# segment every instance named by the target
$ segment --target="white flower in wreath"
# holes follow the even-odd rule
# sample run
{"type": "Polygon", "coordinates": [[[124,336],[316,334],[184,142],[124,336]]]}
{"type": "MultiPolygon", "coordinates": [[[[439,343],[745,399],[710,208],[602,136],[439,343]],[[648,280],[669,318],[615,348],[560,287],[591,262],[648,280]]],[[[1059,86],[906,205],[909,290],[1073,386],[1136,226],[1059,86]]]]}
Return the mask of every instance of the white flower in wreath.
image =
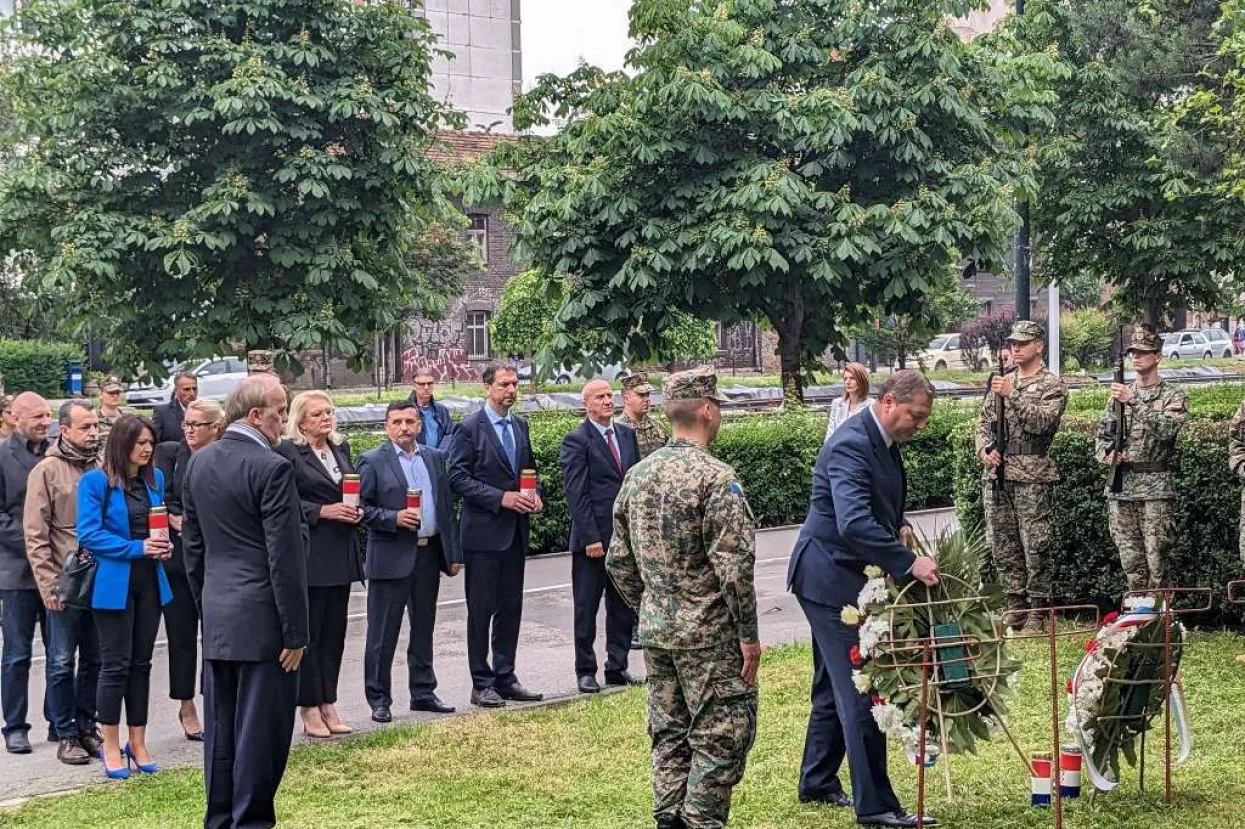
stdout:
{"type": "Polygon", "coordinates": [[[859,670],[854,670],[852,676],[852,680],[855,687],[859,693],[864,694],[868,693],[872,687],[872,681],[870,677],[864,674],[859,670]]]}
{"type": "Polygon", "coordinates": [[[905,726],[905,716],[903,710],[894,704],[886,703],[873,706],[872,713],[879,730],[888,735],[898,735],[905,726]]]}
{"type": "Polygon", "coordinates": [[[873,605],[887,603],[891,597],[884,579],[876,578],[868,581],[858,596],[858,607],[867,609],[873,605]]]}
{"type": "Polygon", "coordinates": [[[849,626],[855,626],[859,624],[861,618],[861,614],[857,607],[849,605],[842,609],[840,618],[842,623],[849,626]]]}
{"type": "Polygon", "coordinates": [[[869,658],[883,638],[889,636],[891,631],[889,622],[886,618],[879,616],[871,616],[865,620],[864,625],[860,628],[859,637],[859,648],[862,658],[869,658]]]}

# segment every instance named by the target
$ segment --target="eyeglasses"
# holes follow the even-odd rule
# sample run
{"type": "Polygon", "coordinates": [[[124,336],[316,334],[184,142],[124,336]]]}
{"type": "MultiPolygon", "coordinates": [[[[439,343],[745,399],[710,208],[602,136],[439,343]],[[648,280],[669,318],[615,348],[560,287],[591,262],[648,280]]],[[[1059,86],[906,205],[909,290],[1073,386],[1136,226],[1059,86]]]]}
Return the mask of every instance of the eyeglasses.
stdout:
{"type": "Polygon", "coordinates": [[[423,387],[429,387],[434,385],[434,381],[415,381],[413,385],[423,387]]]}
{"type": "Polygon", "coordinates": [[[214,423],[204,422],[200,422],[184,421],[182,427],[185,432],[190,430],[210,427],[215,425],[214,423]]]}

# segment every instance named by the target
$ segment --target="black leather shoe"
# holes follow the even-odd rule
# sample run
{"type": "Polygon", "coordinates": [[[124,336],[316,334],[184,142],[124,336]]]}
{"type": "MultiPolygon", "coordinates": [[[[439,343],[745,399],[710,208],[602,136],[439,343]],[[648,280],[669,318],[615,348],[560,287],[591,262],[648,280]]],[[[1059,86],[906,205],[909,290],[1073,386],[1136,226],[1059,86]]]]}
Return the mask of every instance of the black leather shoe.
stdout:
{"type": "Polygon", "coordinates": [[[587,694],[599,693],[602,689],[594,676],[585,676],[578,677],[577,686],[580,693],[587,694]]]}
{"type": "Polygon", "coordinates": [[[392,715],[389,706],[383,705],[379,705],[372,709],[371,716],[372,720],[379,723],[388,723],[392,721],[392,715]]]}
{"type": "MultiPolygon", "coordinates": [[[[902,827],[916,827],[918,823],[916,815],[904,810],[857,817],[857,823],[863,826],[902,827]]],[[[926,814],[923,819],[923,825],[929,827],[938,826],[938,821],[926,814]]]]}
{"type": "Polygon", "coordinates": [[[495,689],[497,694],[502,698],[506,700],[520,702],[531,702],[543,700],[543,694],[530,691],[519,683],[516,682],[506,686],[500,686],[495,689]]]}
{"type": "Polygon", "coordinates": [[[412,711],[419,711],[440,714],[450,714],[456,711],[455,707],[447,705],[435,695],[421,698],[412,702],[410,707],[412,711]]]}
{"type": "Polygon", "coordinates": [[[605,672],[605,682],[607,686],[629,686],[644,685],[644,680],[636,677],[625,670],[621,671],[609,671],[605,672]]]}
{"type": "Polygon", "coordinates": [[[505,706],[506,702],[498,693],[496,689],[495,688],[473,689],[470,700],[472,705],[485,708],[499,708],[505,706]]]}
{"type": "Polygon", "coordinates": [[[804,804],[823,805],[838,807],[851,807],[854,803],[844,792],[840,791],[832,794],[821,794],[813,795],[800,793],[799,798],[799,802],[804,804]]]}
{"type": "Polygon", "coordinates": [[[47,736],[47,742],[53,744],[58,744],[60,740],[59,736],[54,726],[49,725],[47,736]]]}
{"type": "Polygon", "coordinates": [[[4,738],[7,753],[18,754],[28,754],[32,753],[32,749],[27,732],[24,730],[20,730],[9,733],[4,738]]]}

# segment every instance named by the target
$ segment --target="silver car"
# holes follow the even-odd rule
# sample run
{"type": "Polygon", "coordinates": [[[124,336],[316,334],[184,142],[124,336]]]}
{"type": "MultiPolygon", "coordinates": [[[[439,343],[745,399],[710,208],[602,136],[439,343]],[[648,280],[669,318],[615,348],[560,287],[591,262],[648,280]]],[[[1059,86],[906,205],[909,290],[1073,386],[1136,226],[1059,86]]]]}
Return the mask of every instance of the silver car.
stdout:
{"type": "Polygon", "coordinates": [[[1205,336],[1208,342],[1211,346],[1215,357],[1229,359],[1233,357],[1233,350],[1231,338],[1227,331],[1217,327],[1201,329],[1201,333],[1205,336]]]}
{"type": "Polygon", "coordinates": [[[1169,359],[1184,359],[1193,360],[1214,358],[1216,349],[1202,331],[1186,330],[1164,335],[1162,355],[1169,359]]]}

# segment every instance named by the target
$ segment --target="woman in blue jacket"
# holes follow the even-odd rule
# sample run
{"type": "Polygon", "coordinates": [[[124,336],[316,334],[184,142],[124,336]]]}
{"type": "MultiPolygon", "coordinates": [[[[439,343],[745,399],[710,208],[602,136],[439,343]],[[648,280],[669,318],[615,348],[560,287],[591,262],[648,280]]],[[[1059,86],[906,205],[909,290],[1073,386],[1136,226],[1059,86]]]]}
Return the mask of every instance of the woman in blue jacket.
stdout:
{"type": "Polygon", "coordinates": [[[103,761],[106,776],[115,779],[127,779],[131,761],[144,773],[157,771],[145,741],[149,702],[151,660],[163,606],[173,598],[162,563],[172,555],[167,537],[149,538],[148,523],[150,508],[163,505],[163,474],[154,464],[155,431],[149,420],[133,415],[122,415],[109,434],[102,468],[89,471],[81,480],[78,491],[77,530],[79,545],[92,553],[97,563],[92,605],[100,642],[101,669],[97,693],[98,718],[104,738],[103,761]],[[119,737],[122,700],[125,704],[129,738],[123,749],[119,737]]]}

